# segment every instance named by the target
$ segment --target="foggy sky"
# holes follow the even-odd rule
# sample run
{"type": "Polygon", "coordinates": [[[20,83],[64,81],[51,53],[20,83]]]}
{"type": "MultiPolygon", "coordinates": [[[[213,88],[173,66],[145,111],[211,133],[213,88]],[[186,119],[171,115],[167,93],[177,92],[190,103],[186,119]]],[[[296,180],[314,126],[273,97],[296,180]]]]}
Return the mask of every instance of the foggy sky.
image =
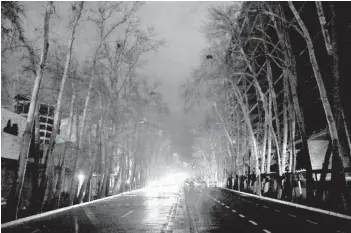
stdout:
{"type": "MultiPolygon", "coordinates": [[[[184,115],[183,110],[183,101],[180,95],[179,87],[186,79],[190,77],[191,71],[199,65],[201,50],[205,48],[207,44],[206,40],[200,30],[208,12],[208,8],[214,4],[224,4],[220,2],[146,2],[142,7],[138,14],[142,23],[142,27],[154,26],[159,37],[157,38],[166,40],[166,45],[156,53],[147,56],[148,62],[143,68],[138,71],[141,75],[146,75],[152,80],[160,81],[161,83],[159,90],[162,94],[171,111],[170,119],[166,119],[167,128],[173,133],[174,143],[178,145],[179,151],[184,156],[189,156],[191,152],[191,138],[190,133],[191,127],[196,127],[200,116],[190,115],[184,115]]],[[[24,4],[27,10],[27,18],[24,23],[27,36],[31,39],[35,39],[37,32],[36,28],[42,28],[46,2],[25,2],[24,4]]],[[[56,14],[51,29],[53,37],[66,42],[68,37],[67,23],[69,2],[55,2],[56,10],[56,14]]],[[[88,56],[93,46],[89,41],[94,37],[94,30],[91,30],[83,21],[78,28],[78,33],[85,37],[77,36],[74,49],[75,55],[82,58],[88,56]]],[[[94,4],[91,1],[84,4],[94,4]]]]}

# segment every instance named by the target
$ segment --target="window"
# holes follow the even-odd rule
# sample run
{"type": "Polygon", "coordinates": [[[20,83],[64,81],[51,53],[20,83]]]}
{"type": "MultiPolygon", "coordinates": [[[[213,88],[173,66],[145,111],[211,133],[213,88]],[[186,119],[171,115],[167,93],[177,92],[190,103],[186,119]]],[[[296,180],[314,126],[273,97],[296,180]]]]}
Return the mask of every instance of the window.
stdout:
{"type": "Polygon", "coordinates": [[[47,105],[41,104],[39,110],[39,114],[42,115],[48,115],[48,109],[47,105]]]}
{"type": "Polygon", "coordinates": [[[42,124],[40,124],[40,129],[43,130],[44,130],[46,125],[42,124]]]}
{"type": "Polygon", "coordinates": [[[29,106],[30,104],[29,103],[25,103],[24,106],[24,108],[23,113],[28,114],[29,110],[29,106]]]}
{"type": "Polygon", "coordinates": [[[46,134],[46,138],[50,138],[51,137],[51,133],[47,132],[46,134]]]}
{"type": "Polygon", "coordinates": [[[16,112],[17,114],[21,114],[23,111],[23,103],[19,102],[18,102],[16,106],[16,112]]]}
{"type": "Polygon", "coordinates": [[[48,125],[46,128],[47,131],[52,132],[52,128],[54,127],[48,125]]]}
{"type": "Polygon", "coordinates": [[[40,132],[40,136],[43,137],[44,136],[44,132],[40,132]]]}
{"type": "Polygon", "coordinates": [[[48,118],[47,123],[53,125],[53,119],[49,119],[48,118]]]}
{"type": "Polygon", "coordinates": [[[43,117],[40,117],[40,122],[42,123],[46,123],[47,122],[47,118],[43,117]]]}

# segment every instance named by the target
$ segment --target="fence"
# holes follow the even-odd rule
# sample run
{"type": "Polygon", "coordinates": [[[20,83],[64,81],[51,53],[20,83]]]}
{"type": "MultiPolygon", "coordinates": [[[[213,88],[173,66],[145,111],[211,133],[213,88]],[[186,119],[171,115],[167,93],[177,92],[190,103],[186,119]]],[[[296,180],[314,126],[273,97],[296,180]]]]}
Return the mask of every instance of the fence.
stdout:
{"type": "MultiPolygon", "coordinates": [[[[322,183],[319,180],[322,170],[313,170],[313,181],[311,184],[312,195],[311,199],[307,199],[306,171],[301,171],[294,173],[287,173],[282,176],[275,173],[265,174],[261,174],[261,195],[268,197],[300,204],[311,206],[323,209],[330,210],[345,214],[351,214],[351,177],[347,177],[346,184],[342,189],[342,194],[338,203],[332,202],[330,197],[330,192],[332,188],[330,180],[330,170],[327,171],[327,177],[326,182],[322,183]]],[[[258,177],[254,175],[242,176],[237,176],[230,181],[230,178],[228,178],[226,186],[231,189],[249,193],[258,194],[258,177]]],[[[344,171],[347,172],[351,172],[350,167],[344,171]]]]}

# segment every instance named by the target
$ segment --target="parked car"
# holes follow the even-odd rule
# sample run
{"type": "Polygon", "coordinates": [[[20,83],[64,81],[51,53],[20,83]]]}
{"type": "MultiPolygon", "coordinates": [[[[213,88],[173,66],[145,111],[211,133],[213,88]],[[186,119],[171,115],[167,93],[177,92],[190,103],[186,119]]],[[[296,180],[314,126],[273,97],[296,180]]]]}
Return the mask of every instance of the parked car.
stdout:
{"type": "Polygon", "coordinates": [[[208,184],[208,187],[217,187],[218,186],[217,181],[214,180],[210,180],[208,184]]]}

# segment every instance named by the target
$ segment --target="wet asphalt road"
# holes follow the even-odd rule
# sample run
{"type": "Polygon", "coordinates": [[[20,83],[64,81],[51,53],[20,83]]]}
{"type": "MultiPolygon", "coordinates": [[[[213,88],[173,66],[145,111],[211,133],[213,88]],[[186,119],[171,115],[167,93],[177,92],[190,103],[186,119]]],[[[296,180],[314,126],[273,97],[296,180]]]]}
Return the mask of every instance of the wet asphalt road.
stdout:
{"type": "Polygon", "coordinates": [[[93,232],[172,232],[176,233],[185,232],[189,233],[206,232],[236,232],[240,233],[249,232],[283,233],[288,232],[324,232],[328,233],[339,232],[351,232],[351,220],[345,220],[287,206],[237,195],[222,189],[208,188],[184,194],[181,189],[171,189],[166,188],[161,191],[156,189],[136,191],[132,193],[103,200],[85,205],[62,212],[8,227],[2,227],[2,232],[40,233],[45,232],[82,232],[86,233],[93,232]]]}
{"type": "Polygon", "coordinates": [[[180,201],[178,190],[175,191],[159,192],[153,189],[151,193],[144,190],[135,192],[129,194],[123,195],[89,204],[62,212],[8,227],[2,227],[1,232],[12,233],[16,232],[20,233],[39,233],[43,232],[58,233],[70,232],[71,233],[121,232],[155,232],[159,233],[169,228],[168,224],[176,214],[177,205],[180,201]]]}
{"type": "Polygon", "coordinates": [[[249,232],[282,233],[315,232],[322,233],[351,232],[351,220],[347,220],[329,216],[314,212],[284,205],[242,196],[222,189],[206,189],[187,195],[186,201],[191,213],[189,215],[193,220],[191,225],[197,228],[195,232],[209,232],[213,233],[222,232],[249,232]]]}

